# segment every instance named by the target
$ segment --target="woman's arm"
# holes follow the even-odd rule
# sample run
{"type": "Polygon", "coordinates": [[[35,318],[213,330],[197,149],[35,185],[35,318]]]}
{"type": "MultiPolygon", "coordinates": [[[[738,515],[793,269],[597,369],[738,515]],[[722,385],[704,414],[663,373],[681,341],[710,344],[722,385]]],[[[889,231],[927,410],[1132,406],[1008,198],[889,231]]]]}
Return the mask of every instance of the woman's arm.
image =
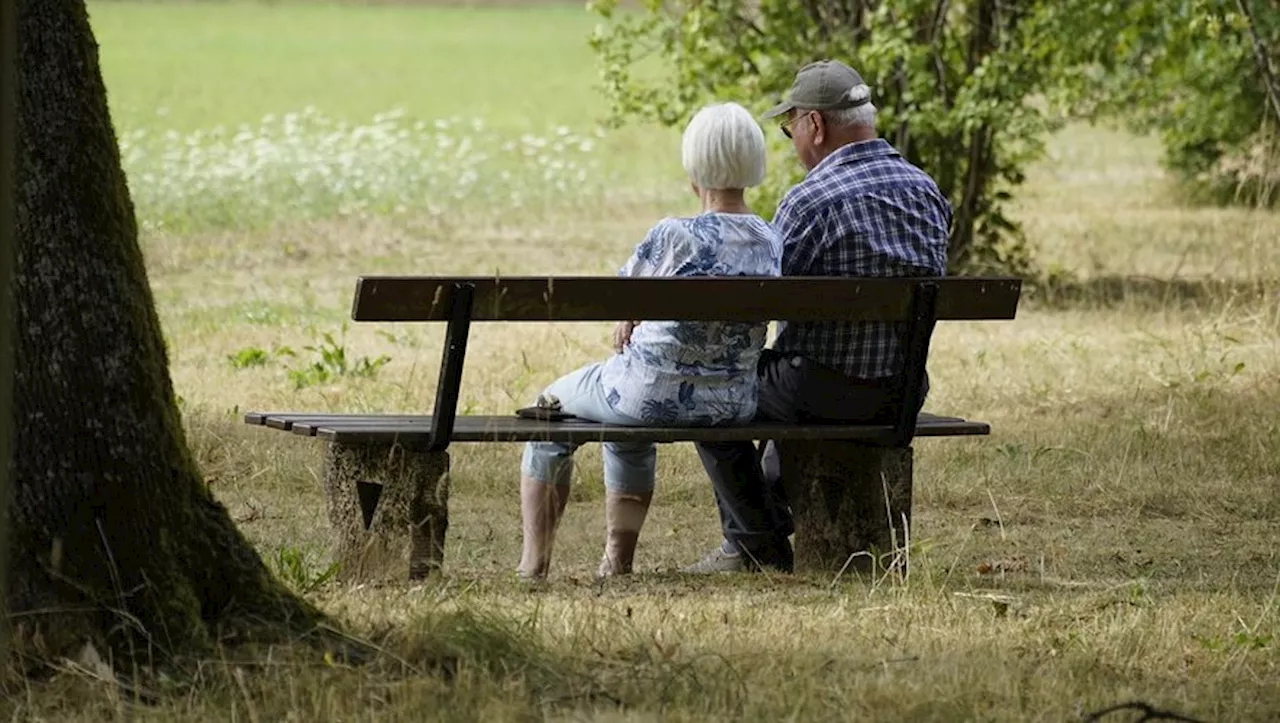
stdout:
{"type": "MultiPolygon", "coordinates": [[[[645,237],[636,247],[632,255],[619,271],[619,275],[625,277],[648,277],[669,276],[678,265],[675,258],[679,253],[676,248],[682,245],[674,241],[669,219],[664,219],[656,224],[647,232],[645,237]]],[[[613,345],[616,352],[620,353],[629,342],[632,334],[641,321],[637,320],[621,321],[616,325],[613,334],[613,345]]]]}
{"type": "Polygon", "coordinates": [[[675,219],[663,219],[653,226],[635,249],[632,256],[618,273],[622,276],[635,277],[658,277],[675,275],[676,270],[690,257],[692,250],[688,242],[688,235],[675,219]]]}

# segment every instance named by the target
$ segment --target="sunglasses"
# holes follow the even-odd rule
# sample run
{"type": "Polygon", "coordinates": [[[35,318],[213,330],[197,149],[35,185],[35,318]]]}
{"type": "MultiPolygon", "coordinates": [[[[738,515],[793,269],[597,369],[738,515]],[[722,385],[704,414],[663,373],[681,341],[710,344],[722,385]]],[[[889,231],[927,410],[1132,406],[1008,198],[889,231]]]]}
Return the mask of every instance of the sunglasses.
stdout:
{"type": "Polygon", "coordinates": [[[808,117],[808,113],[803,113],[805,114],[795,116],[781,123],[779,127],[784,136],[789,139],[793,137],[789,126],[793,124],[799,119],[808,117]]]}

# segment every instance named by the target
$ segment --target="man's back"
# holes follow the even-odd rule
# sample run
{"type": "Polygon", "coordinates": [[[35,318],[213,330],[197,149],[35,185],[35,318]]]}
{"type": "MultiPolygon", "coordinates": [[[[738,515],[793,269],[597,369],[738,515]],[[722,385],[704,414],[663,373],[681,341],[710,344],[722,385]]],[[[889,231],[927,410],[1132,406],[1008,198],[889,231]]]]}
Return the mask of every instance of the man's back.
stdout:
{"type": "MultiPolygon", "coordinates": [[[[944,276],[947,244],[951,219],[950,205],[927,174],[904,160],[886,140],[876,139],[844,145],[813,168],[803,181],[785,195],[773,222],[782,241],[783,276],[944,276]]],[[[798,353],[856,379],[880,379],[898,374],[901,364],[899,346],[902,324],[854,322],[790,323],[782,321],[774,348],[780,351],[798,353]]]]}

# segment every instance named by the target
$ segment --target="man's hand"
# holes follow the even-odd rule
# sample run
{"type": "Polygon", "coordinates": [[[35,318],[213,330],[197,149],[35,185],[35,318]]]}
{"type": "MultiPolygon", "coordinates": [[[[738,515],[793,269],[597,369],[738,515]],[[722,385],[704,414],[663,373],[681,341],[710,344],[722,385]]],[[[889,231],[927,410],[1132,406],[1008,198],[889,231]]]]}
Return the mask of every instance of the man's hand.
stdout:
{"type": "Polygon", "coordinates": [[[638,322],[630,321],[624,321],[618,323],[615,327],[613,334],[613,342],[614,348],[617,353],[621,353],[626,345],[630,343],[631,335],[638,322]]]}

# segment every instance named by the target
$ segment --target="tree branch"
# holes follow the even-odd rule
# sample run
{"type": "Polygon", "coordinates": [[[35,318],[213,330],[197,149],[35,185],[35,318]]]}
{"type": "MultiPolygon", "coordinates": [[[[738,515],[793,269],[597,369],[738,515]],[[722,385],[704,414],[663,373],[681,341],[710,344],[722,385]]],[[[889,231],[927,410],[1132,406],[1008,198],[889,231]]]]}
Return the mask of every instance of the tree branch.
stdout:
{"type": "Polygon", "coordinates": [[[1246,19],[1253,42],[1256,63],[1266,92],[1269,98],[1277,123],[1280,123],[1280,83],[1271,69],[1270,60],[1272,56],[1265,45],[1258,30],[1256,21],[1247,0],[1237,0],[1237,6],[1246,19]]]}
{"type": "Polygon", "coordinates": [[[945,108],[949,111],[953,106],[953,102],[950,96],[947,81],[945,63],[942,56],[944,50],[942,46],[945,40],[944,31],[949,0],[939,0],[934,13],[928,40],[939,90],[945,108]]]}

